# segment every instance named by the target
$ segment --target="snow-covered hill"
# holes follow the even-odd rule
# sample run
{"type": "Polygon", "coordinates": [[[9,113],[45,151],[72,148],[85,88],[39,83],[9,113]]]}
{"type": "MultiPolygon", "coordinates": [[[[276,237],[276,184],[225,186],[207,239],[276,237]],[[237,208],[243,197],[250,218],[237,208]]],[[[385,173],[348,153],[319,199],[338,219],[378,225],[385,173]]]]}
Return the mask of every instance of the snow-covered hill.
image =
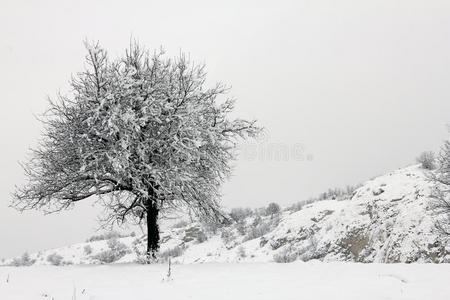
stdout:
{"type": "MultiPolygon", "coordinates": [[[[434,216],[430,207],[433,201],[430,196],[432,186],[420,166],[410,166],[368,181],[350,195],[339,199],[318,201],[304,206],[299,211],[285,210],[275,215],[267,215],[243,210],[241,215],[235,216],[236,221],[228,225],[205,224],[198,222],[180,223],[163,231],[160,255],[161,260],[171,257],[173,262],[182,263],[217,262],[237,262],[241,261],[262,262],[270,261],[285,262],[316,259],[326,261],[386,262],[448,262],[450,258],[450,248],[445,237],[435,228],[434,216]]],[[[16,259],[15,264],[83,264],[109,262],[123,263],[136,261],[144,250],[145,237],[130,236],[121,238],[82,243],[32,254],[28,257],[16,259]]],[[[12,264],[13,260],[6,260],[4,264],[12,264]]]]}

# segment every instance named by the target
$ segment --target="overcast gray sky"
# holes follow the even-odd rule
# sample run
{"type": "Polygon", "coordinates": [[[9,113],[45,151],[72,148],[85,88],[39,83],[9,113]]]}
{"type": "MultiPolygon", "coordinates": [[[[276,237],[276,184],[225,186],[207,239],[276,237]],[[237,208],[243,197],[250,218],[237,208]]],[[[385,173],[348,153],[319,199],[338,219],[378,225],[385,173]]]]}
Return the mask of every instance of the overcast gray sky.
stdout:
{"type": "Polygon", "coordinates": [[[450,2],[433,0],[377,1],[348,0],[274,1],[117,1],[36,1],[0,0],[0,80],[1,94],[0,125],[0,257],[82,241],[97,228],[96,216],[99,211],[87,200],[71,211],[47,217],[37,212],[19,213],[7,207],[15,185],[20,185],[25,178],[18,162],[25,159],[28,147],[33,146],[39,138],[41,127],[33,115],[42,113],[46,107],[46,96],[67,89],[69,76],[83,68],[83,39],[98,40],[114,56],[119,55],[134,36],[151,49],[162,46],[173,56],[183,50],[197,61],[206,63],[211,81],[221,81],[232,85],[232,95],[238,99],[236,114],[246,118],[257,118],[267,131],[260,143],[247,144],[236,166],[234,176],[224,187],[223,205],[261,207],[271,201],[285,205],[313,196],[331,187],[358,183],[385,172],[413,163],[416,156],[423,150],[437,150],[448,134],[445,124],[450,121],[450,2]],[[271,155],[275,152],[279,154],[290,150],[288,157],[271,155]]]}

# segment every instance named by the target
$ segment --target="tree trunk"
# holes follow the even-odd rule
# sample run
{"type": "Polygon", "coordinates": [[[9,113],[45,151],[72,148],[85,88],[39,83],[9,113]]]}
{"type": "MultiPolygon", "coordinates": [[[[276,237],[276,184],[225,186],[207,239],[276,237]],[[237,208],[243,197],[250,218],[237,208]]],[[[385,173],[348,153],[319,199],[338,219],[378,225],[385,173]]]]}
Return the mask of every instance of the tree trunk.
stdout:
{"type": "Polygon", "coordinates": [[[159,210],[156,203],[149,199],[147,202],[147,210],[146,214],[147,220],[147,259],[156,258],[156,254],[159,248],[159,229],[157,221],[158,221],[158,214],[159,210]]]}

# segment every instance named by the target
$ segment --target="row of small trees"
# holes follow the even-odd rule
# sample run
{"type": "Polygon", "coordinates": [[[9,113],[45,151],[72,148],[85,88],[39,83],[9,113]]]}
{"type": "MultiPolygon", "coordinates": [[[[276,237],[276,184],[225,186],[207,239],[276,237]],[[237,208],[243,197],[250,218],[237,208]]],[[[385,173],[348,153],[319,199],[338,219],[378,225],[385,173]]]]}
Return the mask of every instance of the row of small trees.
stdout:
{"type": "Polygon", "coordinates": [[[250,208],[243,208],[237,207],[230,210],[229,216],[233,221],[238,222],[245,219],[247,217],[255,214],[258,215],[270,216],[272,217],[277,214],[281,211],[281,209],[280,205],[274,202],[271,202],[267,207],[259,208],[253,210],[250,208]]]}

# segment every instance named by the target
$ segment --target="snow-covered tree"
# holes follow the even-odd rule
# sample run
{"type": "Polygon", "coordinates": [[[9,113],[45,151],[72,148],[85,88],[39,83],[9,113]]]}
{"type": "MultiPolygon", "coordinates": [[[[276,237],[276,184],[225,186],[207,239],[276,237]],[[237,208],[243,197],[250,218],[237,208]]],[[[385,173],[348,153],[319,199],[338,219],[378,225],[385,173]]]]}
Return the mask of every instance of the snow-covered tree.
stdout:
{"type": "MultiPolygon", "coordinates": [[[[450,235],[450,141],[446,141],[443,146],[438,156],[436,165],[432,165],[437,169],[432,171],[427,174],[430,180],[435,183],[433,192],[434,204],[434,210],[442,217],[437,220],[436,224],[438,229],[442,232],[450,235]]],[[[435,163],[433,160],[433,164],[435,163]]]]}
{"type": "Polygon", "coordinates": [[[272,218],[273,216],[273,215],[277,214],[281,211],[281,207],[276,203],[272,202],[271,204],[270,202],[266,209],[266,214],[271,216],[272,218]]]}
{"type": "Polygon", "coordinates": [[[235,148],[239,138],[252,137],[260,131],[253,121],[229,118],[234,106],[234,99],[224,98],[228,88],[221,84],[207,88],[204,66],[194,64],[183,55],[174,59],[166,59],[163,52],[150,53],[137,44],[132,44],[123,57],[110,60],[106,51],[97,44],[87,45],[86,70],[73,76],[70,82],[71,94],[58,96],[50,102],[50,108],[42,119],[45,129],[41,143],[36,149],[32,149],[31,159],[23,165],[29,182],[17,189],[12,205],[20,210],[39,209],[52,212],[71,207],[76,202],[95,196],[107,211],[104,221],[122,223],[128,221],[146,222],[148,233],[147,253],[154,256],[159,244],[158,217],[174,209],[187,209],[202,217],[215,218],[222,216],[219,204],[219,187],[231,172],[230,163],[235,156],[235,148]]]}
{"type": "Polygon", "coordinates": [[[435,161],[436,161],[434,153],[431,151],[423,151],[416,159],[417,162],[420,163],[422,168],[426,170],[433,170],[435,167],[435,161]]]}

